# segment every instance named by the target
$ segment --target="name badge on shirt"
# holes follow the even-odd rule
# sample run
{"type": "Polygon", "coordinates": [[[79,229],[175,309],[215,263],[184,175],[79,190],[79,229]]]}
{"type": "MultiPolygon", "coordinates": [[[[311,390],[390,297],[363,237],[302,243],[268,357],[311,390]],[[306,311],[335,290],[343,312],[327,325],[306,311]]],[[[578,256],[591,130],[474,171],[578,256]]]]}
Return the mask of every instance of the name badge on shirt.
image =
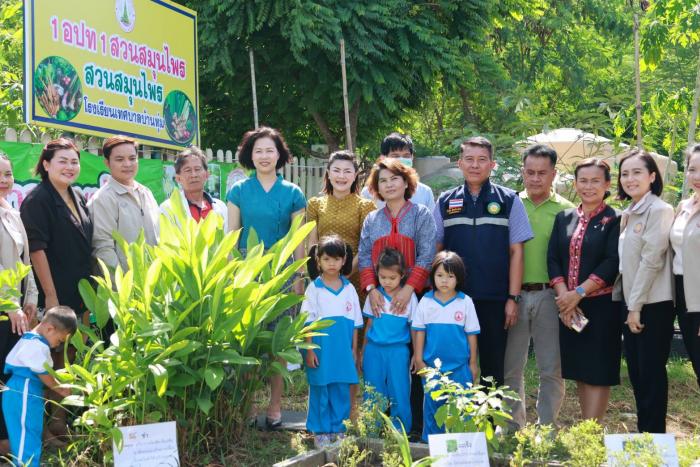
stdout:
{"type": "Polygon", "coordinates": [[[460,198],[456,198],[458,199],[450,199],[448,202],[447,210],[447,214],[450,215],[455,214],[461,212],[463,207],[464,201],[464,199],[460,198]]]}

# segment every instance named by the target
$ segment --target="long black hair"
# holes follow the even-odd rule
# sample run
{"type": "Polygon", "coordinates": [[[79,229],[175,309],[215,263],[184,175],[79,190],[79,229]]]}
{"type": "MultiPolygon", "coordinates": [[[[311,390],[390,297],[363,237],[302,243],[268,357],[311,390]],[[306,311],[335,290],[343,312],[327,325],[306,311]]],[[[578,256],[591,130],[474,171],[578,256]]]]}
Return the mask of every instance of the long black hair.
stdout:
{"type": "Polygon", "coordinates": [[[341,269],[341,274],[346,275],[350,274],[352,270],[353,255],[351,247],[337,235],[323,236],[317,245],[313,245],[309,252],[309,259],[307,266],[309,275],[312,280],[319,276],[321,272],[319,265],[319,260],[322,255],[326,255],[335,258],[346,258],[341,269]]]}

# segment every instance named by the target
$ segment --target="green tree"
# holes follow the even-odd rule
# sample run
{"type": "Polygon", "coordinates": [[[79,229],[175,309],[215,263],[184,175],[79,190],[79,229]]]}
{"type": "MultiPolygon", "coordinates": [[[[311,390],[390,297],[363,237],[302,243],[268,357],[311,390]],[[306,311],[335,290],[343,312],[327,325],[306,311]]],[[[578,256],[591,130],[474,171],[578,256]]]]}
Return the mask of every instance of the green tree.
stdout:
{"type": "Polygon", "coordinates": [[[21,0],[8,0],[0,3],[0,124],[14,126],[22,121],[22,107],[23,85],[22,81],[23,45],[22,4],[21,0]]]}
{"type": "Polygon", "coordinates": [[[346,44],[351,128],[355,140],[365,141],[389,127],[408,109],[418,107],[437,75],[456,77],[465,70],[466,58],[461,53],[465,41],[473,43],[480,35],[490,14],[490,2],[483,0],[467,0],[459,2],[444,0],[427,3],[417,3],[395,0],[380,2],[369,0],[352,0],[341,2],[326,0],[300,0],[295,2],[260,0],[222,4],[219,0],[188,2],[199,12],[199,36],[202,82],[212,86],[201,86],[205,120],[205,139],[219,139],[229,128],[236,134],[251,126],[252,109],[250,93],[248,47],[255,51],[256,78],[261,121],[279,127],[303,141],[319,134],[332,149],[338,147],[343,139],[343,109],[339,59],[339,40],[344,37],[346,44]]]}

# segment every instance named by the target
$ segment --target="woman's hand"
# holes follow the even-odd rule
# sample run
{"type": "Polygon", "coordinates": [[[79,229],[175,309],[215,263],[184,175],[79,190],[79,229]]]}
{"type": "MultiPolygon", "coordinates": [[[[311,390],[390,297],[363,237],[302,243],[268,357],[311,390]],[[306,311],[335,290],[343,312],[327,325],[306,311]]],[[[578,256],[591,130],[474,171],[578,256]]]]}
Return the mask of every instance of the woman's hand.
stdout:
{"type": "Polygon", "coordinates": [[[411,297],[414,291],[413,287],[408,285],[404,285],[401,289],[395,296],[392,300],[391,305],[391,309],[393,313],[399,315],[403,315],[406,311],[407,306],[411,299],[411,297]]]}
{"type": "Polygon", "coordinates": [[[36,317],[37,313],[37,305],[32,303],[25,303],[23,307],[23,310],[27,318],[27,322],[31,324],[36,317]]]}
{"type": "Polygon", "coordinates": [[[637,334],[642,332],[644,326],[641,322],[641,311],[636,311],[628,310],[628,316],[625,324],[627,324],[631,332],[637,334]]]}
{"type": "Polygon", "coordinates": [[[572,323],[576,312],[575,308],[573,311],[571,310],[559,313],[559,317],[562,322],[567,328],[572,329],[572,323]]]}
{"type": "Polygon", "coordinates": [[[580,302],[582,298],[576,291],[570,290],[556,297],[555,301],[561,313],[570,312],[575,311],[580,302]]]}
{"type": "Polygon", "coordinates": [[[385,302],[384,298],[380,292],[375,288],[369,292],[368,297],[370,301],[370,304],[372,312],[375,317],[380,317],[383,309],[384,309],[385,302]]]}
{"type": "Polygon", "coordinates": [[[26,315],[22,309],[12,312],[8,312],[7,314],[11,322],[11,329],[13,333],[22,336],[28,329],[28,320],[26,315]]]}

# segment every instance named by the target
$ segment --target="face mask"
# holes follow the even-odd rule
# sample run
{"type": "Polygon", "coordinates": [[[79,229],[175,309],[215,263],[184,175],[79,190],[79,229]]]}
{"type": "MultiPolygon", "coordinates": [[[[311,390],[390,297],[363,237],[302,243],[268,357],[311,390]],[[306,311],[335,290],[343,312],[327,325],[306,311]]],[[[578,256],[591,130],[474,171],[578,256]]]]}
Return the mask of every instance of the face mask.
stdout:
{"type": "Polygon", "coordinates": [[[407,167],[413,167],[413,159],[411,158],[405,158],[401,157],[397,159],[401,164],[407,167]]]}

